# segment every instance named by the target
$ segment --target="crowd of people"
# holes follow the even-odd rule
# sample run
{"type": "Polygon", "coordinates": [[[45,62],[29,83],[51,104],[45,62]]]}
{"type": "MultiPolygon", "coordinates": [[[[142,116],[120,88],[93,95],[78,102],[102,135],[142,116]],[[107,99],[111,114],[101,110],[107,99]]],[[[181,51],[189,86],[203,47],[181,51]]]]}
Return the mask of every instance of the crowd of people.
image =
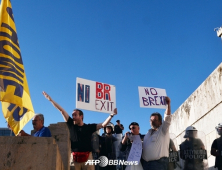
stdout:
{"type": "MultiPolygon", "coordinates": [[[[112,114],[110,114],[104,122],[97,124],[85,124],[83,121],[84,115],[82,111],[78,109],[75,109],[72,114],[72,119],[63,108],[50,97],[47,93],[43,92],[43,94],[52,104],[55,107],[60,111],[64,119],[67,123],[70,133],[71,149],[75,170],[98,170],[102,169],[107,170],[169,170],[177,169],[190,170],[204,170],[208,168],[207,161],[207,152],[205,146],[204,139],[199,138],[198,131],[195,127],[191,126],[186,128],[183,142],[179,146],[179,153],[174,140],[170,138],[169,129],[171,122],[171,101],[169,97],[165,98],[167,106],[163,119],[160,113],[152,113],[150,117],[150,122],[151,128],[145,135],[141,135],[139,123],[133,122],[129,124],[129,130],[123,135],[124,126],[120,123],[120,119],[116,121],[116,125],[110,122],[113,117],[117,114],[117,109],[115,108],[112,114]],[[139,160],[138,164],[132,165],[113,165],[102,166],[91,164],[87,164],[87,160],[98,160],[101,156],[105,156],[109,160],[122,160],[126,161],[131,160],[132,154],[137,155],[139,154],[139,160]],[[100,136],[99,130],[102,128],[105,132],[100,136]],[[138,142],[136,148],[134,140],[138,142]],[[141,151],[137,150],[141,145],[141,151]]],[[[215,166],[218,170],[222,170],[222,123],[219,123],[216,129],[220,137],[214,140],[211,149],[211,154],[216,157],[215,166]]],[[[48,128],[44,126],[44,116],[41,114],[37,114],[33,119],[33,125],[35,132],[32,136],[41,137],[51,137],[51,134],[48,128]]],[[[28,136],[30,135],[21,130],[19,136],[28,136]]]]}

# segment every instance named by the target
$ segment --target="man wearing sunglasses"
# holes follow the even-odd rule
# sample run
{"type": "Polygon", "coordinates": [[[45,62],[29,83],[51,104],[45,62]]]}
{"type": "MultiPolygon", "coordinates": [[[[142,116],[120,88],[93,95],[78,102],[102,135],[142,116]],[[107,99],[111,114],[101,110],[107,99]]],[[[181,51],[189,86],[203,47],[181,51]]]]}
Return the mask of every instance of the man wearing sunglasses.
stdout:
{"type": "MultiPolygon", "coordinates": [[[[132,135],[140,135],[141,140],[143,140],[143,136],[140,133],[140,128],[138,123],[136,122],[132,122],[129,126],[130,133],[129,131],[125,133],[125,135],[120,145],[120,151],[125,152],[126,157],[125,161],[127,160],[130,153],[131,147],[132,147],[132,143],[133,141],[131,139],[132,135]]],[[[125,165],[124,170],[126,167],[125,165]]]]}
{"type": "Polygon", "coordinates": [[[51,137],[51,133],[49,129],[48,128],[44,126],[44,118],[43,114],[36,114],[33,118],[32,122],[34,130],[35,130],[35,133],[32,135],[30,135],[26,133],[22,130],[20,132],[18,136],[27,136],[42,137],[51,137]]]}
{"type": "Polygon", "coordinates": [[[169,143],[170,139],[169,134],[169,128],[171,121],[171,102],[169,97],[165,97],[165,99],[167,106],[165,113],[163,123],[161,114],[156,112],[156,113],[151,114],[150,118],[150,122],[151,128],[145,136],[144,138],[143,145],[143,150],[141,162],[144,170],[167,170],[169,161],[168,156],[169,158],[169,143]]]}

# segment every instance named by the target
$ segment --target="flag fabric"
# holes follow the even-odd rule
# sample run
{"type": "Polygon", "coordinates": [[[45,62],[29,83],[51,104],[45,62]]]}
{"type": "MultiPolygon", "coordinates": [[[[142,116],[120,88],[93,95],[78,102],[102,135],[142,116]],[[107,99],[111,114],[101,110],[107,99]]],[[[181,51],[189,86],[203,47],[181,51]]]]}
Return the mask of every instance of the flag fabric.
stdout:
{"type": "Polygon", "coordinates": [[[2,103],[2,109],[4,117],[15,134],[16,136],[25,125],[34,115],[34,111],[31,100],[27,81],[25,73],[21,54],[17,34],[11,4],[10,0],[2,0],[0,8],[0,100],[2,103]]]}

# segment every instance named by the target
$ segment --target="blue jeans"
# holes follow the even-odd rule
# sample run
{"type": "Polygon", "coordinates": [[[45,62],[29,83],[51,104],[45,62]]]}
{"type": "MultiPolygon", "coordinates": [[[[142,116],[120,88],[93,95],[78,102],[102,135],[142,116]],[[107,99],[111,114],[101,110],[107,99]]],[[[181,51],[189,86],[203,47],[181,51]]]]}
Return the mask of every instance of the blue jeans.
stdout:
{"type": "Polygon", "coordinates": [[[166,170],[168,169],[168,165],[169,161],[168,157],[163,157],[158,160],[152,161],[150,161],[146,162],[145,160],[141,159],[141,163],[143,167],[144,170],[166,170]]]}

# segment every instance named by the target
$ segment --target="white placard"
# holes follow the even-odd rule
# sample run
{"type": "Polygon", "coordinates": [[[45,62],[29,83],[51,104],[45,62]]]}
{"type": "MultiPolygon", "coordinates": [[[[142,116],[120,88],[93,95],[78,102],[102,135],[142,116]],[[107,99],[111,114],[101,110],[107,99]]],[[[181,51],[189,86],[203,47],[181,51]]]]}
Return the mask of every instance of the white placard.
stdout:
{"type": "Polygon", "coordinates": [[[166,94],[166,90],[164,89],[149,87],[138,87],[139,91],[139,95],[140,107],[149,108],[155,108],[166,109],[166,104],[165,100],[166,94]]]}
{"type": "Polygon", "coordinates": [[[113,111],[116,107],[116,91],[115,86],[104,83],[88,80],[80,78],[77,77],[76,84],[76,108],[94,111],[106,113],[113,113],[113,111]]]}
{"type": "Polygon", "coordinates": [[[136,160],[138,164],[136,165],[127,165],[126,170],[141,170],[143,169],[141,164],[140,161],[142,153],[142,142],[140,136],[141,135],[134,135],[129,137],[131,141],[132,140],[133,141],[130,151],[127,161],[132,162],[136,162],[136,160]]]}

